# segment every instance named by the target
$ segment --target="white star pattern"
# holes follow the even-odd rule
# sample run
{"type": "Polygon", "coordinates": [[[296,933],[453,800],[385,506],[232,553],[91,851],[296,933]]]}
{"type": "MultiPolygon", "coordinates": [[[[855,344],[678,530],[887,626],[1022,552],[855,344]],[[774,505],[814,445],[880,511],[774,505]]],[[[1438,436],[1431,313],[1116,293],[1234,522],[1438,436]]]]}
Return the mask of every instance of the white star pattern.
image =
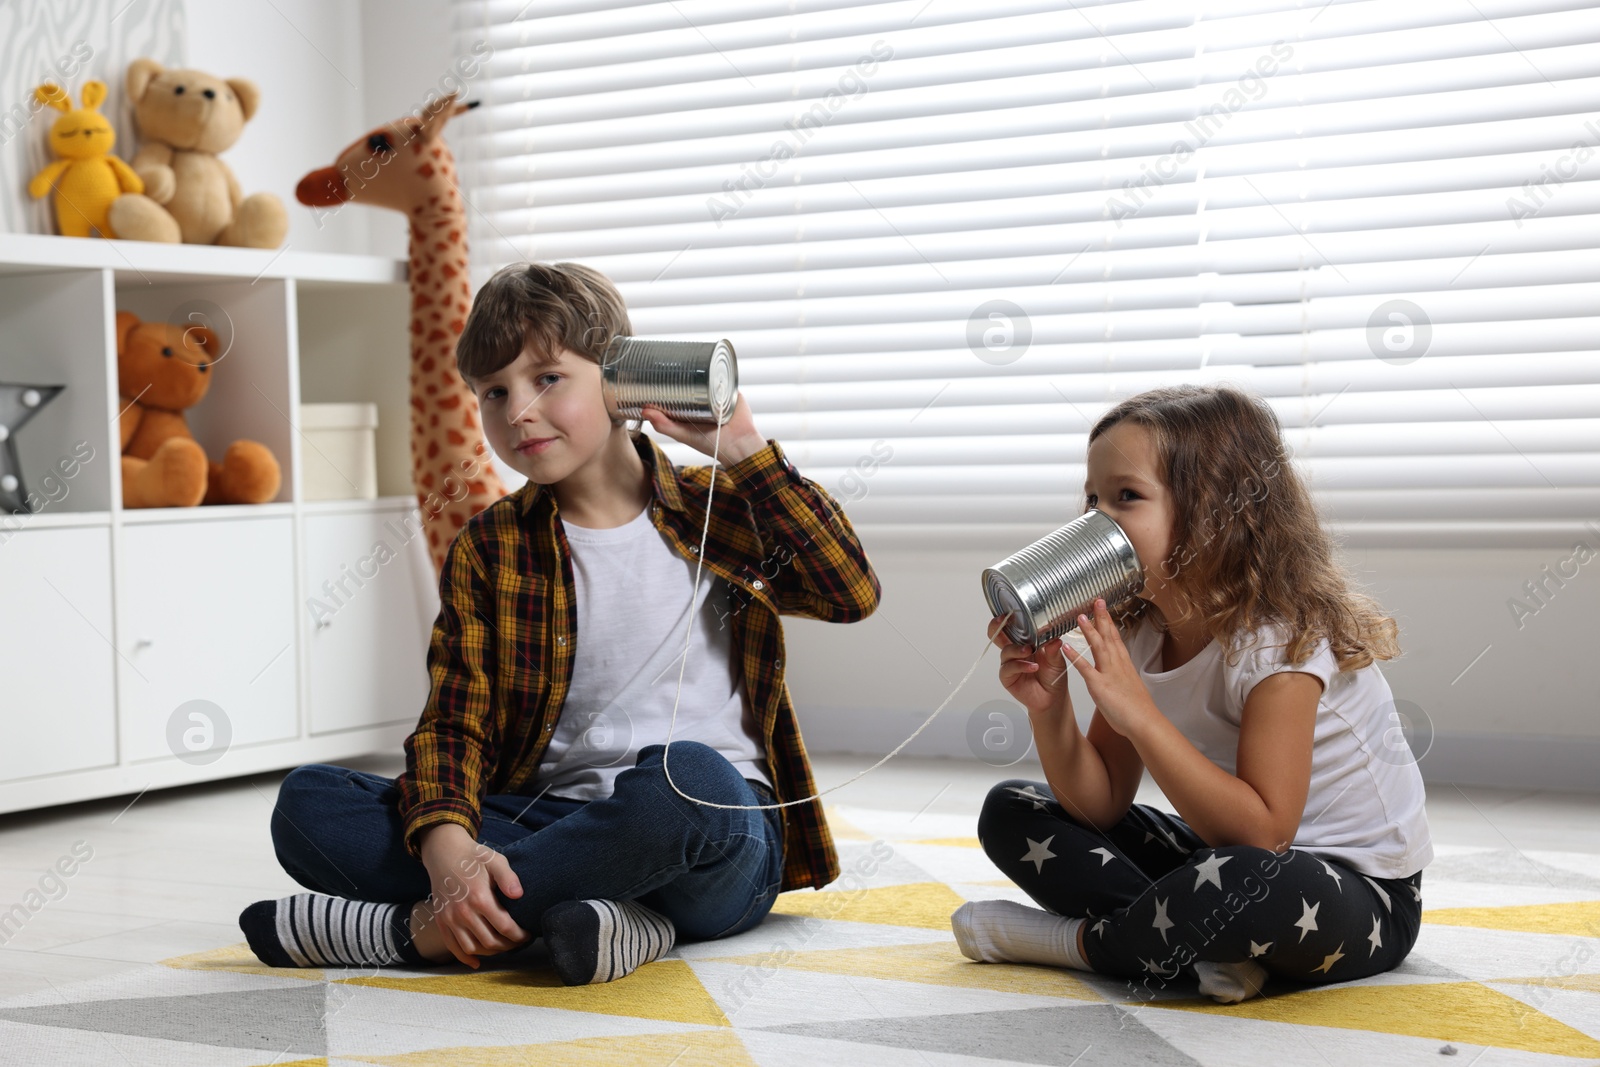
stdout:
{"type": "Polygon", "coordinates": [[[1304,940],[1305,935],[1309,932],[1317,930],[1316,915],[1321,903],[1314,905],[1308,904],[1302,896],[1303,913],[1301,918],[1292,925],[1301,928],[1300,942],[1304,940]]]}
{"type": "Polygon", "coordinates": [[[1107,848],[1099,847],[1089,850],[1093,854],[1099,854],[1103,857],[1101,861],[1101,867],[1112,861],[1115,857],[1107,848]]]}
{"type": "Polygon", "coordinates": [[[1026,854],[1020,859],[1024,862],[1035,862],[1036,872],[1042,874],[1042,865],[1048,858],[1055,858],[1056,854],[1049,851],[1049,846],[1053,841],[1055,834],[1041,842],[1038,842],[1025,838],[1029,848],[1026,854]]]}
{"type": "Polygon", "coordinates": [[[1415,885],[1410,885],[1409,887],[1414,895],[1414,899],[1417,903],[1421,901],[1421,896],[1419,887],[1415,885]]]}
{"type": "Polygon", "coordinates": [[[1008,791],[1012,792],[1021,798],[1031,801],[1033,810],[1044,810],[1047,802],[1050,798],[1038,793],[1033,784],[1022,788],[1008,787],[1008,791]]]}
{"type": "Polygon", "coordinates": [[[1104,918],[1100,918],[1091,928],[1096,934],[1103,937],[1104,929],[1107,924],[1108,920],[1104,918]]]}
{"type": "Polygon", "coordinates": [[[1333,953],[1326,956],[1322,965],[1313,969],[1313,973],[1320,971],[1324,973],[1329,973],[1333,964],[1345,956],[1342,952],[1343,943],[1341,942],[1339,946],[1333,953]]]}
{"type": "Polygon", "coordinates": [[[1152,927],[1157,929],[1161,932],[1164,944],[1169,944],[1167,930],[1177,925],[1167,916],[1167,906],[1170,899],[1164,900],[1156,899],[1155,904],[1155,917],[1152,923],[1152,927]]]}
{"type": "Polygon", "coordinates": [[[1369,877],[1363,876],[1364,880],[1368,882],[1383,902],[1386,911],[1392,911],[1391,901],[1387,892],[1369,877]]]}
{"type": "Polygon", "coordinates": [[[1380,928],[1380,921],[1378,916],[1373,915],[1373,927],[1368,939],[1371,946],[1369,950],[1369,959],[1373,955],[1378,947],[1382,947],[1380,928]]]}
{"type": "Polygon", "coordinates": [[[1219,873],[1222,865],[1231,860],[1232,857],[1220,857],[1214,853],[1209,858],[1196,865],[1197,879],[1194,887],[1197,891],[1200,886],[1208,882],[1212,883],[1220,890],[1222,886],[1219,873]]]}
{"type": "Polygon", "coordinates": [[[1175,964],[1170,975],[1163,971],[1158,963],[1152,960],[1147,960],[1141,959],[1140,961],[1146,970],[1152,972],[1161,977],[1169,977],[1177,974],[1179,969],[1175,964]]]}
{"type": "Polygon", "coordinates": [[[1319,858],[1319,861],[1323,866],[1325,870],[1334,880],[1342,894],[1342,879],[1338,872],[1333,868],[1326,861],[1319,858]]]}
{"type": "Polygon", "coordinates": [[[1155,836],[1152,832],[1146,831],[1144,835],[1143,843],[1148,843],[1154,840],[1155,836]]]}
{"type": "Polygon", "coordinates": [[[1268,942],[1264,944],[1257,944],[1252,940],[1250,943],[1250,954],[1252,958],[1265,954],[1271,947],[1273,942],[1268,942]]]}
{"type": "Polygon", "coordinates": [[[1187,855],[1191,853],[1191,850],[1185,848],[1179,844],[1174,834],[1169,830],[1162,830],[1161,832],[1173,848],[1182,854],[1187,855]]]}

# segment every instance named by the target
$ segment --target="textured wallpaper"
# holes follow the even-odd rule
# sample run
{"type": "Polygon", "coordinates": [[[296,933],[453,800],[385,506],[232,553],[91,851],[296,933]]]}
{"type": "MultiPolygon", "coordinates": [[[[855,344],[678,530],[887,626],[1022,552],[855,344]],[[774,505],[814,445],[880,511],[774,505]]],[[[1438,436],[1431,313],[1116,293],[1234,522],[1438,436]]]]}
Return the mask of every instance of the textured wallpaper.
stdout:
{"type": "Polygon", "coordinates": [[[52,3],[47,0],[0,0],[0,232],[55,233],[49,195],[35,202],[27,195],[26,182],[51,160],[47,142],[48,129],[60,112],[33,104],[33,88],[50,79],[66,87],[76,107],[81,101],[81,86],[94,77],[106,82],[111,92],[101,109],[118,131],[114,154],[129,160],[137,146],[131,111],[124,103],[123,77],[129,61],[147,55],[167,65],[183,65],[186,60],[184,0],[73,0],[69,3],[52,3]]]}

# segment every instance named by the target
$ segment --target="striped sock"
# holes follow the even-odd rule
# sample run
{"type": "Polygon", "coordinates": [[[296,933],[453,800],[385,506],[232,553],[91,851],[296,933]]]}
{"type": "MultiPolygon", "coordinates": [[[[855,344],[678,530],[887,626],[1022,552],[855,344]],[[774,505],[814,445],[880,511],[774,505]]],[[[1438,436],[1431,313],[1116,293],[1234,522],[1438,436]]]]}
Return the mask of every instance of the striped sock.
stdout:
{"type": "Polygon", "coordinates": [[[563,902],[548,909],[541,918],[542,933],[556,969],[565,984],[574,985],[608,982],[625,976],[637,968],[661,957],[675,945],[676,929],[669,919],[633,901],[584,900],[563,902]]]}
{"type": "Polygon", "coordinates": [[[274,967],[307,967],[327,965],[384,965],[428,963],[413,945],[407,921],[410,906],[359,901],[313,893],[302,893],[277,900],[258,901],[245,908],[238,920],[252,950],[264,963],[274,967]]]}

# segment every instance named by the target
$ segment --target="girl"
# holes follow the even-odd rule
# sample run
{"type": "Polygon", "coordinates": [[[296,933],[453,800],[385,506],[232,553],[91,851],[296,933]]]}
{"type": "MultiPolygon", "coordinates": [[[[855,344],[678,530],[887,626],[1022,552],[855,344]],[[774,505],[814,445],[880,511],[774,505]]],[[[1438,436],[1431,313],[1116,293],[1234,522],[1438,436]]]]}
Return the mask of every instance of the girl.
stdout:
{"type": "Polygon", "coordinates": [[[1225,1003],[1256,995],[1268,974],[1313,984],[1344,981],[1388,971],[1406,956],[1419,933],[1421,869],[1432,859],[1422,780],[1408,747],[1394,733],[1394,698],[1375,662],[1398,656],[1397,626],[1370,597],[1353,590],[1303,483],[1283,452],[1277,417],[1261,398],[1226,387],[1187,385],[1146,391],[1111,408],[1089,433],[1085,503],[1115,519],[1130,538],[1146,574],[1138,596],[1077,619],[1093,661],[1057,639],[1037,649],[1007,642],[1001,617],[990,622],[989,636],[1003,648],[999,680],[1027,710],[1047,782],[1001,782],[987,796],[978,824],[979,841],[995,864],[1046,910],[1002,900],[968,902],[951,917],[959,948],[972,960],[1048,963],[1161,984],[1185,971],[1199,978],[1202,991],[1225,1003]],[[1096,707],[1086,736],[1079,731],[1068,692],[1066,663],[1080,674],[1096,707]],[[1146,767],[1177,812],[1131,803],[1146,767]]]}

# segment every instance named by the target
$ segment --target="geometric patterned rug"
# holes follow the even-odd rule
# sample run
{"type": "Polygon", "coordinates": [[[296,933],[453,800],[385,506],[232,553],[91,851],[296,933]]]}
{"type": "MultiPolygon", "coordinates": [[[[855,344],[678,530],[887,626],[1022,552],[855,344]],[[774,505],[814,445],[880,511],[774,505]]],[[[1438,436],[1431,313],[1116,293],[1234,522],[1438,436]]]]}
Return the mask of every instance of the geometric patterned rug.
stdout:
{"type": "Polygon", "coordinates": [[[764,924],[736,938],[679,946],[669,957],[612,984],[571,988],[561,985],[537,944],[493,968],[275,970],[259,964],[242,941],[117,975],[0,1000],[0,1063],[61,1065],[347,1067],[493,1067],[534,1064],[808,1067],[815,1064],[928,1065],[1295,1065],[1448,1064],[1453,1066],[1600,1064],[1600,855],[1438,846],[1424,877],[1424,924],[1416,946],[1399,969],[1370,979],[1315,988],[1270,984],[1264,997],[1220,1006],[1178,981],[1150,1000],[1119,980],[1051,968],[970,963],[954,947],[948,916],[964,899],[1025,898],[978,849],[971,817],[829,808],[845,876],[826,890],[785,894],[764,924]]]}

